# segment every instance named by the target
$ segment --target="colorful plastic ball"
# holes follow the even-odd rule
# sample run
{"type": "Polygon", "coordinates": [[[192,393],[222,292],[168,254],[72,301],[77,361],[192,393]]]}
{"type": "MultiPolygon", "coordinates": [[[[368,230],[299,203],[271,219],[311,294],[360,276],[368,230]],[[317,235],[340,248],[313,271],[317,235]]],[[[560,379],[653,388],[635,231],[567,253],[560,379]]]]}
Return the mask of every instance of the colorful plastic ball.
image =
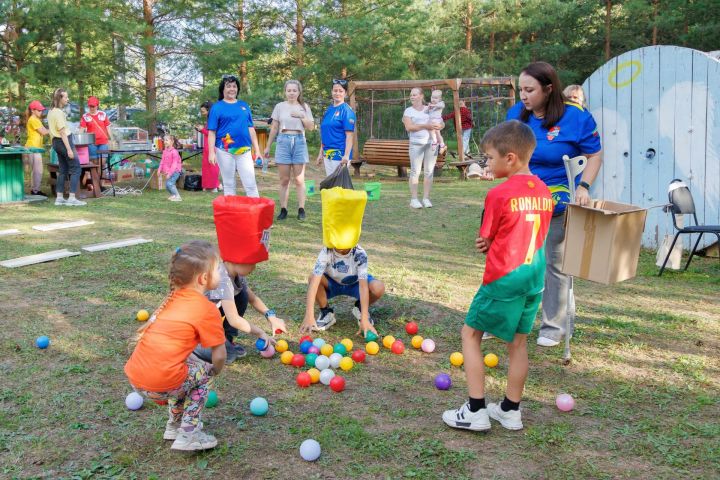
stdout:
{"type": "Polygon", "coordinates": [[[494,353],[489,353],[484,356],[484,362],[487,367],[492,368],[498,365],[499,360],[497,356],[498,355],[492,354],[494,353]]]}
{"type": "Polygon", "coordinates": [[[434,341],[430,339],[426,339],[422,341],[421,347],[422,351],[428,353],[432,353],[435,349],[436,346],[434,341]]]}
{"type": "Polygon", "coordinates": [[[335,375],[334,371],[328,368],[323,370],[320,373],[320,382],[325,385],[329,385],[331,380],[335,375]]]}
{"type": "Polygon", "coordinates": [[[291,360],[291,364],[296,368],[300,368],[304,366],[306,362],[305,357],[304,355],[297,353],[299,354],[294,354],[291,360]]]}
{"type": "Polygon", "coordinates": [[[575,406],[575,401],[573,397],[569,394],[561,394],[556,397],[556,405],[561,411],[566,412],[573,410],[575,406]]]}
{"type": "Polygon", "coordinates": [[[277,330],[276,328],[274,332],[277,336],[278,335],[283,333],[283,330],[279,328],[277,330]]]}
{"type": "Polygon", "coordinates": [[[281,363],[285,364],[286,365],[290,365],[292,362],[294,356],[293,352],[292,352],[288,350],[288,351],[283,352],[280,357],[281,363]]]}
{"type": "Polygon", "coordinates": [[[411,338],[411,345],[416,349],[420,349],[424,339],[421,335],[417,335],[411,338]]]}
{"type": "Polygon", "coordinates": [[[318,383],[320,379],[320,371],[316,368],[312,368],[307,371],[311,378],[311,383],[314,384],[318,383]]]}
{"type": "Polygon", "coordinates": [[[365,352],[361,350],[357,350],[352,353],[351,357],[354,362],[359,363],[364,363],[366,356],[365,352]]]}
{"type": "Polygon", "coordinates": [[[329,357],[333,352],[333,346],[327,343],[323,345],[320,349],[321,354],[329,357]]]}
{"type": "Polygon", "coordinates": [[[318,338],[314,340],[313,341],[313,345],[317,347],[319,350],[326,342],[322,338],[318,338]]]}
{"type": "Polygon", "coordinates": [[[212,390],[210,390],[204,407],[211,408],[215,407],[218,403],[218,396],[216,391],[212,390]]]}
{"type": "Polygon", "coordinates": [[[314,365],[317,369],[321,371],[330,367],[330,361],[328,357],[324,355],[319,355],[315,360],[314,365]]]}
{"type": "Polygon", "coordinates": [[[269,409],[269,405],[267,400],[262,397],[255,397],[250,403],[250,411],[253,415],[258,416],[263,416],[267,413],[269,409]]]}
{"type": "Polygon", "coordinates": [[[312,378],[309,373],[305,372],[300,372],[296,377],[296,382],[298,386],[302,388],[306,388],[310,386],[312,382],[312,378]]]}
{"type": "Polygon", "coordinates": [[[309,461],[314,461],[318,459],[321,453],[321,446],[316,440],[312,439],[308,439],[303,441],[300,447],[300,455],[304,460],[309,461]]]}
{"type": "Polygon", "coordinates": [[[336,343],[333,348],[333,352],[340,354],[342,356],[346,354],[348,350],[344,344],[340,343],[336,343]]]}
{"type": "Polygon", "coordinates": [[[411,322],[406,323],[405,328],[406,332],[410,335],[416,335],[418,332],[418,328],[419,330],[417,323],[411,321],[411,322]]]}
{"type": "Polygon", "coordinates": [[[377,342],[372,341],[367,343],[365,349],[367,353],[371,355],[375,355],[379,352],[380,348],[377,342]]]}
{"type": "Polygon", "coordinates": [[[376,342],[378,339],[379,338],[377,334],[370,330],[369,329],[366,333],[365,338],[366,342],[376,342]]]}
{"type": "Polygon", "coordinates": [[[36,339],[35,344],[37,348],[41,349],[45,349],[50,345],[50,341],[49,337],[45,336],[41,336],[36,339]]]}
{"type": "Polygon", "coordinates": [[[388,349],[391,349],[392,345],[395,341],[395,337],[392,336],[392,335],[388,335],[384,337],[383,338],[382,342],[384,347],[388,349]]]}
{"type": "Polygon", "coordinates": [[[136,392],[132,392],[127,395],[125,401],[126,407],[130,410],[139,410],[143,406],[144,400],[140,394],[136,392]]]}
{"type": "Polygon", "coordinates": [[[339,353],[334,353],[329,356],[330,364],[331,368],[338,368],[341,360],[342,360],[343,356],[339,353]]]}
{"type": "Polygon", "coordinates": [[[442,390],[449,390],[452,384],[451,378],[448,374],[443,373],[436,375],[434,382],[437,389],[442,390]]]}
{"type": "Polygon", "coordinates": [[[405,349],[405,347],[402,341],[398,340],[395,340],[391,346],[391,350],[394,354],[398,354],[398,355],[403,353],[405,349]]]}
{"type": "Polygon", "coordinates": [[[458,352],[455,352],[450,355],[450,363],[454,366],[459,367],[463,365],[464,361],[464,357],[462,353],[458,352]]]}
{"type": "Polygon", "coordinates": [[[149,319],[150,315],[148,311],[144,309],[142,309],[137,312],[136,316],[136,320],[141,322],[145,322],[149,319]]]}
{"type": "Polygon", "coordinates": [[[263,358],[271,358],[274,356],[275,352],[275,348],[271,343],[266,349],[261,351],[260,353],[263,358]]]}
{"type": "Polygon", "coordinates": [[[264,351],[267,347],[268,349],[269,342],[262,338],[258,338],[255,343],[255,346],[258,351],[264,351]]]}
{"type": "Polygon", "coordinates": [[[313,341],[312,337],[308,335],[305,335],[299,339],[298,344],[300,345],[305,341],[307,340],[311,342],[313,341]]]}
{"type": "Polygon", "coordinates": [[[276,344],[275,349],[277,352],[282,353],[288,350],[289,348],[288,342],[285,340],[278,340],[276,344]]]}
{"type": "Polygon", "coordinates": [[[340,360],[339,365],[339,367],[344,371],[349,371],[354,367],[354,363],[352,359],[349,357],[344,357],[340,360]]]}
{"type": "Polygon", "coordinates": [[[309,353],[309,349],[313,346],[312,342],[308,340],[304,340],[300,345],[300,349],[301,353],[305,354],[309,353]]]}
{"type": "Polygon", "coordinates": [[[308,350],[307,354],[314,354],[319,355],[320,353],[320,348],[314,345],[312,345],[308,350]]]}
{"type": "Polygon", "coordinates": [[[334,376],[330,381],[329,385],[332,390],[338,393],[343,391],[345,388],[346,383],[344,378],[340,376],[334,376]]]}
{"type": "Polygon", "coordinates": [[[343,338],[340,343],[345,346],[346,350],[346,353],[352,351],[353,346],[353,342],[348,338],[343,338]]]}
{"type": "Polygon", "coordinates": [[[312,353],[310,353],[305,356],[305,362],[307,366],[314,367],[315,365],[316,360],[318,356],[319,355],[312,353]]]}

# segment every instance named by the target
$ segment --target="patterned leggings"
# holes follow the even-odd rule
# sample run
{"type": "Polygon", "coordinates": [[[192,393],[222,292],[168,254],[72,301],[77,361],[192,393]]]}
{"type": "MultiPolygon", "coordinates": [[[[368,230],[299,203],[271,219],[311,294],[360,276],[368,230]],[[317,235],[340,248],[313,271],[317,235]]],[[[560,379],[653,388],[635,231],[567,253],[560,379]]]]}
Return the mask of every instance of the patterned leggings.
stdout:
{"type": "Polygon", "coordinates": [[[182,385],[176,389],[165,392],[154,392],[138,390],[138,392],[150,399],[159,403],[166,400],[169,407],[169,419],[174,423],[181,422],[181,427],[197,427],[200,421],[200,415],[207,399],[212,380],[209,374],[212,365],[201,360],[192,354],[186,361],[188,368],[188,375],[182,385]]]}

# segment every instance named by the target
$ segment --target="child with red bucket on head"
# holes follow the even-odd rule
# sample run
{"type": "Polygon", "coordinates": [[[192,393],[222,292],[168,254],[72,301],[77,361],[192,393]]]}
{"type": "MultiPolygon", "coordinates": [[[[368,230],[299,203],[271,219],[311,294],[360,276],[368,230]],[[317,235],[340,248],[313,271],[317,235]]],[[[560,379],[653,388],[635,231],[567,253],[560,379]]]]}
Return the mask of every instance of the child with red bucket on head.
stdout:
{"type": "Polygon", "coordinates": [[[185,451],[203,450],[215,447],[217,442],[216,438],[202,431],[201,413],[207,400],[211,379],[222,371],[226,357],[225,341],[220,315],[216,307],[203,296],[204,292],[217,287],[218,281],[217,265],[220,261],[215,247],[205,241],[192,241],[179,247],[172,257],[169,275],[171,291],[160,306],[138,331],[135,348],[124,368],[125,373],[134,389],[145,396],[159,403],[167,402],[169,406],[169,416],[163,438],[167,440],[175,440],[170,449],[185,451]],[[211,364],[191,354],[198,343],[211,350],[211,364]]]}
{"type": "Polygon", "coordinates": [[[373,320],[369,314],[369,306],[381,298],[384,293],[385,287],[383,283],[368,273],[368,260],[367,253],[358,243],[367,195],[365,191],[356,191],[337,187],[322,190],[323,242],[324,246],[320,252],[311,275],[308,280],[309,284],[307,293],[305,317],[300,329],[301,333],[326,330],[336,322],[333,308],[329,305],[328,300],[337,296],[348,296],[356,300],[351,312],[358,322],[360,332],[364,338],[369,330],[377,335],[373,320]],[[314,306],[316,302],[320,308],[320,315],[316,321],[314,315],[314,306]]]}
{"type": "MultiPolygon", "coordinates": [[[[288,333],[285,321],[277,317],[275,310],[268,308],[261,298],[254,293],[247,284],[246,276],[253,272],[257,263],[267,260],[269,256],[269,238],[274,212],[274,203],[271,199],[237,196],[220,196],[213,201],[213,208],[219,247],[222,260],[218,267],[220,280],[217,288],[206,292],[206,297],[214,303],[220,303],[220,311],[224,317],[223,326],[228,354],[227,364],[246,355],[246,350],[234,339],[240,331],[257,336],[272,344],[276,343],[262,329],[250,323],[244,317],[248,304],[267,319],[273,336],[277,333],[288,333]]],[[[194,351],[198,357],[206,359],[211,355],[210,349],[199,347],[194,351]]]]}
{"type": "Polygon", "coordinates": [[[554,206],[549,189],[537,176],[531,174],[528,164],[537,142],[532,130],[521,122],[514,120],[501,124],[488,131],[483,139],[482,146],[488,158],[488,166],[495,178],[507,177],[508,180],[490,190],[485,201],[485,209],[476,244],[478,250],[487,255],[482,285],[472,301],[461,332],[465,370],[470,398],[458,409],[444,411],[442,420],[451,427],[479,431],[490,429],[490,417],[507,429],[518,430],[523,428],[519,406],[528,372],[527,337],[532,328],[542,297],[545,273],[545,242],[554,206]],[[484,331],[507,342],[509,363],[506,395],[501,403],[485,404],[485,382],[483,358],[481,344],[484,331]]]}

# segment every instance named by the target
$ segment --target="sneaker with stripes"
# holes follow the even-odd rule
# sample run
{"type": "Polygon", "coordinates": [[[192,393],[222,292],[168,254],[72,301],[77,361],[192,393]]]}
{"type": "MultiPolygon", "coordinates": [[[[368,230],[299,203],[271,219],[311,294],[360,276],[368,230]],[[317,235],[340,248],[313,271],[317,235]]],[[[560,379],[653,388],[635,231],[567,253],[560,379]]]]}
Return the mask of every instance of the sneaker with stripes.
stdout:
{"type": "Polygon", "coordinates": [[[489,430],[491,426],[488,414],[485,408],[481,409],[476,412],[471,412],[469,400],[459,408],[454,410],[448,410],[443,413],[442,418],[445,423],[451,427],[461,429],[466,429],[474,431],[484,431],[489,430]]]}

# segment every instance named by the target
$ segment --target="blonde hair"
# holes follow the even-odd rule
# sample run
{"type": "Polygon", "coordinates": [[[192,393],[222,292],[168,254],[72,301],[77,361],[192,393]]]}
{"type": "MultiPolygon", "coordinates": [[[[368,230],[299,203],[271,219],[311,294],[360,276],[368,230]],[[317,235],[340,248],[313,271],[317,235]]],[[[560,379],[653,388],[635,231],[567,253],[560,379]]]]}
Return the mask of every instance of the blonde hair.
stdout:
{"type": "Polygon", "coordinates": [[[443,93],[442,90],[435,89],[437,90],[431,90],[431,99],[434,95],[437,98],[442,98],[443,93]]]}
{"type": "Polygon", "coordinates": [[[63,94],[66,93],[66,90],[62,88],[57,88],[54,92],[52,96],[52,107],[55,108],[62,108],[61,102],[63,94]]]}
{"type": "Polygon", "coordinates": [[[218,249],[207,241],[194,240],[184,244],[176,250],[171,259],[169,275],[168,275],[170,291],[161,304],[144,324],[138,328],[136,335],[131,342],[131,346],[137,344],[145,330],[154,323],[160,313],[170,301],[177,290],[187,286],[192,283],[196,276],[206,273],[211,273],[219,260],[218,249]]]}
{"type": "Polygon", "coordinates": [[[572,84],[567,86],[563,91],[563,96],[569,101],[571,95],[576,92],[581,92],[583,99],[582,106],[584,107],[586,103],[585,95],[582,86],[576,84],[572,84]]]}
{"type": "Polygon", "coordinates": [[[299,94],[297,100],[301,107],[304,111],[306,110],[305,105],[303,98],[303,89],[302,85],[300,81],[294,79],[290,79],[285,82],[283,91],[284,93],[289,85],[295,85],[298,89],[299,94]]]}

